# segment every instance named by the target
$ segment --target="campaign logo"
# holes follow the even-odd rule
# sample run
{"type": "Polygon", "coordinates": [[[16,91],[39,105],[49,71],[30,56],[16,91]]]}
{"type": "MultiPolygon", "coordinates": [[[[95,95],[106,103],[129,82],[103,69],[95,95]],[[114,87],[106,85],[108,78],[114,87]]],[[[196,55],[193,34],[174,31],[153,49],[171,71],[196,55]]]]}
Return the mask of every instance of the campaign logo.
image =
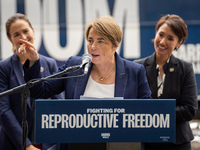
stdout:
{"type": "Polygon", "coordinates": [[[101,133],[101,137],[104,139],[109,139],[110,135],[110,133],[101,133]]]}

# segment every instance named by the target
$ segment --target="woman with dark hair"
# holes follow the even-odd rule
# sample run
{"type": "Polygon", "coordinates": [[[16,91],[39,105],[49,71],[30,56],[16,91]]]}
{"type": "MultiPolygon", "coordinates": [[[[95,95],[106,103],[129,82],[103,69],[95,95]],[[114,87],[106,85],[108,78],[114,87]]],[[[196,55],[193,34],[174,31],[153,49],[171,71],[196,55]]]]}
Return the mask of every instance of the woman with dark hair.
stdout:
{"type": "Polygon", "coordinates": [[[146,74],[150,88],[152,93],[151,95],[153,99],[176,99],[176,143],[142,143],[143,150],[191,150],[191,145],[190,141],[194,138],[188,121],[192,120],[198,107],[197,97],[197,93],[195,77],[193,69],[192,64],[183,60],[177,58],[171,53],[175,50],[178,50],[180,46],[184,43],[187,37],[187,26],[182,18],[177,15],[166,15],[161,17],[157,24],[155,28],[156,32],[155,37],[153,41],[154,43],[155,53],[154,54],[143,59],[137,60],[135,62],[143,64],[146,70],[146,74]]]}
{"type": "MultiPolygon", "coordinates": [[[[6,31],[8,39],[12,43],[13,47],[13,52],[14,54],[10,57],[4,60],[0,61],[0,92],[3,92],[23,84],[25,84],[23,71],[22,67],[25,62],[28,58],[26,56],[18,52],[18,49],[26,46],[19,40],[23,40],[33,44],[35,35],[34,29],[31,24],[28,18],[23,14],[18,13],[8,18],[6,25],[6,31]]],[[[0,98],[0,121],[2,127],[0,131],[0,150],[22,150],[22,120],[21,97],[20,93],[10,95],[0,98]]],[[[47,148],[44,148],[48,144],[38,145],[33,145],[34,131],[34,104],[35,100],[33,98],[29,98],[27,108],[28,137],[26,140],[26,150],[37,150],[42,148],[45,150],[47,148]]],[[[53,73],[57,71],[57,65],[55,60],[44,56],[39,54],[40,58],[40,64],[41,62],[40,70],[42,77],[48,76],[53,73]]],[[[51,98],[63,99],[63,94],[58,94],[60,95],[53,96],[53,94],[51,98]]]]}

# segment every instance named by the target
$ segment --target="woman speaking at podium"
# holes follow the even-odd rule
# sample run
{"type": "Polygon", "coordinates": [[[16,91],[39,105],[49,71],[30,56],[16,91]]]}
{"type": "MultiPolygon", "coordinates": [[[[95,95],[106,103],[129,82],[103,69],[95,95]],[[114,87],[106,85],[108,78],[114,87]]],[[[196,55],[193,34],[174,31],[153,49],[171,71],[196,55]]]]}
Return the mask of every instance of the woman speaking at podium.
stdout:
{"type": "MultiPolygon", "coordinates": [[[[88,52],[92,57],[92,61],[89,68],[88,72],[85,76],[77,78],[73,78],[62,80],[56,80],[43,82],[42,84],[37,85],[30,89],[31,95],[36,98],[45,98],[49,97],[54,94],[58,94],[65,91],[65,99],[80,99],[81,95],[101,98],[106,97],[122,97],[125,99],[151,99],[151,92],[147,81],[145,69],[143,65],[132,62],[124,59],[119,56],[116,51],[122,39],[122,32],[119,26],[114,19],[110,16],[104,16],[96,19],[89,23],[86,29],[85,35],[87,42],[87,46],[88,52]]],[[[36,78],[42,78],[39,71],[40,65],[40,59],[34,46],[30,43],[26,41],[20,41],[26,45],[24,48],[19,50],[19,53],[25,55],[28,59],[24,65],[25,79],[27,81],[36,78]]],[[[59,68],[58,72],[62,71],[71,66],[80,65],[82,61],[81,57],[75,56],[69,58],[64,65],[59,68]]],[[[62,77],[77,76],[83,74],[83,69],[75,72],[63,75],[62,77]]]]}

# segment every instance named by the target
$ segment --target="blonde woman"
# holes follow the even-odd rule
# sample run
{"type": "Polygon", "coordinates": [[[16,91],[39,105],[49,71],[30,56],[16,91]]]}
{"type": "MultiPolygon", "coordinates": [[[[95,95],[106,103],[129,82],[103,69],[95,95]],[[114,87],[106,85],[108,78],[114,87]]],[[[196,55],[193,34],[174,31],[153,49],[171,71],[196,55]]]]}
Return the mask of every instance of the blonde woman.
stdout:
{"type": "MultiPolygon", "coordinates": [[[[79,78],[72,78],[64,80],[48,81],[41,84],[31,89],[31,95],[37,98],[47,98],[53,94],[57,94],[65,90],[65,99],[80,99],[80,95],[103,98],[101,97],[122,97],[125,99],[147,99],[151,98],[151,92],[146,78],[146,74],[144,66],[122,58],[118,55],[116,51],[122,39],[122,32],[119,26],[114,19],[110,16],[104,16],[96,19],[89,23],[86,29],[85,36],[87,40],[87,46],[88,52],[92,57],[92,61],[87,75],[79,78]]],[[[20,53],[26,56],[29,60],[25,63],[24,67],[25,75],[25,80],[27,81],[34,78],[40,77],[40,71],[39,73],[40,64],[40,58],[36,52],[34,46],[30,43],[26,41],[21,41],[27,46],[19,51],[20,53]]],[[[61,71],[71,66],[78,65],[82,63],[81,57],[75,56],[68,59],[63,66],[58,69],[61,71]]],[[[75,76],[83,74],[83,70],[81,70],[62,76],[75,76]]],[[[61,145],[61,149],[64,149],[65,145],[61,145]]]]}

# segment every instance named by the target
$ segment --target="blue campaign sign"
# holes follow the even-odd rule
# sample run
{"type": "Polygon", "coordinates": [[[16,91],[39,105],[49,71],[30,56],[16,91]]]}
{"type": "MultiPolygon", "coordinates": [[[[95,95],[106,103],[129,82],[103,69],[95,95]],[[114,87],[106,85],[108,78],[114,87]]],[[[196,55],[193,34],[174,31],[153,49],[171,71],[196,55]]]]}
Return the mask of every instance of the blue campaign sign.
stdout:
{"type": "Polygon", "coordinates": [[[185,41],[181,46],[178,51],[174,51],[173,54],[177,57],[193,64],[193,67],[196,79],[198,95],[199,95],[198,100],[200,100],[200,30],[200,1],[198,0],[139,0],[102,0],[97,3],[87,0],[78,0],[74,1],[62,0],[55,1],[43,0],[32,0],[28,1],[22,0],[1,0],[0,3],[0,60],[5,59],[13,55],[12,49],[12,45],[7,37],[5,23],[10,16],[16,13],[24,13],[30,20],[35,32],[34,46],[39,53],[54,58],[59,66],[63,65],[68,58],[72,56],[82,56],[83,54],[88,52],[85,36],[85,28],[90,21],[100,16],[107,15],[112,15],[121,27],[123,34],[123,39],[117,51],[120,56],[131,61],[143,58],[148,56],[155,52],[154,45],[152,41],[155,37],[155,26],[160,17],[167,14],[177,14],[185,20],[188,28],[188,36],[185,41]]]}
{"type": "Polygon", "coordinates": [[[171,99],[170,100],[158,99],[145,100],[141,99],[130,100],[124,99],[126,100],[36,100],[36,121],[35,125],[36,129],[35,143],[76,143],[121,142],[175,142],[175,100],[171,99]]]}

